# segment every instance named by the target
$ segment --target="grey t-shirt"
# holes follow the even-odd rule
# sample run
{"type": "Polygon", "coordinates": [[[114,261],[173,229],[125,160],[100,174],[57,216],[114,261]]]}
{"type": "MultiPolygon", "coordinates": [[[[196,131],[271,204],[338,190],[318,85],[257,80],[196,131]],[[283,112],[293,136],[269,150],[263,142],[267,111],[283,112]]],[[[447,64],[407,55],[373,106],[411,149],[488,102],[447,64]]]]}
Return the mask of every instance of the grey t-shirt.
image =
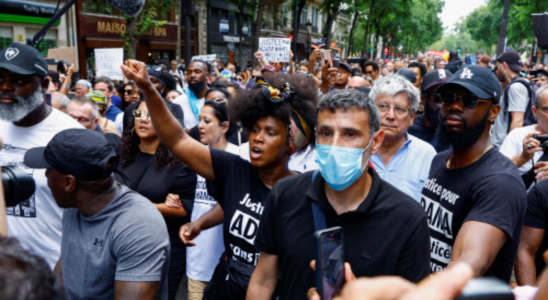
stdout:
{"type": "Polygon", "coordinates": [[[92,217],[86,218],[75,208],[66,209],[63,216],[63,231],[61,247],[61,260],[66,299],[113,299],[115,281],[132,281],[136,282],[161,281],[156,299],[167,300],[167,277],[170,251],[168,234],[164,219],[150,201],[139,194],[122,186],[118,197],[109,204],[100,212],[92,217]]]}
{"type": "Polygon", "coordinates": [[[511,112],[526,112],[527,107],[529,99],[528,98],[528,91],[524,84],[517,83],[516,84],[512,84],[508,90],[508,106],[507,108],[503,100],[504,98],[504,94],[502,95],[500,103],[501,107],[501,111],[495,121],[495,124],[493,128],[493,132],[492,141],[494,146],[498,149],[500,148],[502,144],[508,133],[511,112]]]}

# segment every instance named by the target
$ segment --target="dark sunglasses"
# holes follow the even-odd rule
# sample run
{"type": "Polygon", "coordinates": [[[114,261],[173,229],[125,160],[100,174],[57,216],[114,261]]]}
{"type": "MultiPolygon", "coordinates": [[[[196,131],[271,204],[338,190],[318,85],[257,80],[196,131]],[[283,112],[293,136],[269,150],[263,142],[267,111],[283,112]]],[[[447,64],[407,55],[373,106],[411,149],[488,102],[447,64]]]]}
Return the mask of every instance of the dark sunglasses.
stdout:
{"type": "Polygon", "coordinates": [[[134,93],[134,91],[132,90],[124,90],[124,94],[129,94],[130,95],[134,93]]]}
{"type": "Polygon", "coordinates": [[[460,98],[464,106],[472,108],[476,106],[479,102],[489,102],[489,100],[486,100],[480,99],[476,96],[471,94],[464,94],[459,96],[454,93],[445,93],[441,94],[438,94],[438,97],[441,102],[445,104],[450,104],[454,102],[460,98]]]}
{"type": "Polygon", "coordinates": [[[375,71],[366,71],[365,74],[371,74],[375,71]]]}
{"type": "Polygon", "coordinates": [[[421,96],[421,98],[426,99],[430,99],[428,98],[433,97],[434,102],[439,103],[441,103],[441,100],[439,98],[439,94],[422,93],[421,96]]]}

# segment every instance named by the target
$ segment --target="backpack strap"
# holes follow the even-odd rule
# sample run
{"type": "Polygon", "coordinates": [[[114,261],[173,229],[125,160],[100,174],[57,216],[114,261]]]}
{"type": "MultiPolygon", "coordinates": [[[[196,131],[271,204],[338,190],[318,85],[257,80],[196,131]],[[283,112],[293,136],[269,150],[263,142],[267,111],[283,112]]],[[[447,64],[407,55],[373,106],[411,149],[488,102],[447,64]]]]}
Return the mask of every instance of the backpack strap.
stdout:
{"type": "Polygon", "coordinates": [[[503,100],[505,105],[506,111],[502,113],[509,116],[508,121],[508,125],[507,132],[509,132],[512,121],[512,118],[510,113],[508,110],[509,102],[509,98],[508,93],[511,85],[515,83],[520,83],[524,85],[527,89],[528,93],[528,101],[526,110],[524,114],[524,122],[526,117],[526,116],[531,107],[532,95],[533,91],[529,83],[524,80],[521,80],[519,76],[516,76],[506,87],[504,91],[503,100]]]}
{"type": "MultiPolygon", "coordinates": [[[[311,203],[314,222],[315,230],[318,231],[322,230],[327,228],[326,222],[326,218],[323,209],[319,206],[318,202],[312,200],[311,203]]],[[[312,176],[311,184],[312,183],[313,183],[315,179],[319,172],[319,170],[315,170],[312,176]]]]}

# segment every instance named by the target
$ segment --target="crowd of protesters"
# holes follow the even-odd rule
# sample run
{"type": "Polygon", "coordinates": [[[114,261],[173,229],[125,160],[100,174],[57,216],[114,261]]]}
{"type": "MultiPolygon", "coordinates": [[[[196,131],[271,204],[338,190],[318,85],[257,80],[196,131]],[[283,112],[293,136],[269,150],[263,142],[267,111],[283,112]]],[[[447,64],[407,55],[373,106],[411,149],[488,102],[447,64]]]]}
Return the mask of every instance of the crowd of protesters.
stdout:
{"type": "Polygon", "coordinates": [[[0,222],[0,288],[7,299],[321,299],[316,289],[315,258],[316,207],[322,212],[326,228],[342,227],[345,285],[339,299],[454,299],[472,277],[494,277],[518,291],[524,286],[532,286],[529,298],[548,299],[548,273],[542,274],[548,260],[548,140],[548,70],[541,64],[524,63],[517,52],[507,51],[493,60],[479,51],[473,64],[451,51],[448,61],[423,57],[404,61],[348,59],[336,63],[319,63],[322,49],[316,48],[306,61],[275,62],[267,61],[261,51],[255,54],[258,66],[196,60],[146,63],[128,59],[121,67],[125,80],[119,81],[104,77],[73,80],[73,66],[60,73],[48,70],[43,54],[30,47],[16,42],[0,52],[0,166],[19,168],[32,175],[37,189],[31,197],[5,210],[2,199],[0,222]]]}

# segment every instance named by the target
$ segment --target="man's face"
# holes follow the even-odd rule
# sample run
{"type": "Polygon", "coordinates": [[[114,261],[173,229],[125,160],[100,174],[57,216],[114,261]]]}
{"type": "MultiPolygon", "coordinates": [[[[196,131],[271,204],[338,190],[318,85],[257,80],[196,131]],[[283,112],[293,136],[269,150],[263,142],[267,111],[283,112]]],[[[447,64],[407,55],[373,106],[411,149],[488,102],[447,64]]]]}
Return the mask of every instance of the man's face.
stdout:
{"type": "Polygon", "coordinates": [[[444,69],[446,64],[447,63],[443,60],[442,60],[436,64],[436,70],[440,69],[444,69]]]}
{"type": "Polygon", "coordinates": [[[464,148],[473,145],[484,133],[489,122],[493,122],[500,110],[500,105],[492,104],[491,98],[486,102],[479,102],[474,108],[464,106],[461,99],[461,95],[471,95],[472,93],[463,87],[455,86],[444,92],[449,93],[455,93],[458,99],[451,103],[442,103],[441,115],[442,119],[438,128],[437,137],[441,144],[450,144],[457,148],[464,148]]]}
{"type": "Polygon", "coordinates": [[[261,71],[255,70],[253,70],[252,73],[252,77],[251,79],[255,81],[257,77],[261,77],[262,76],[261,71]]]}
{"type": "Polygon", "coordinates": [[[207,76],[209,76],[209,73],[207,73],[206,68],[203,63],[199,62],[191,62],[187,69],[187,75],[188,85],[191,90],[195,93],[202,91],[206,86],[207,80],[207,76]]]}
{"type": "Polygon", "coordinates": [[[351,73],[346,69],[341,67],[338,70],[338,72],[336,84],[339,85],[346,85],[348,82],[349,77],[351,77],[351,73]]]}
{"type": "Polygon", "coordinates": [[[537,107],[533,107],[533,111],[535,116],[537,119],[537,125],[541,128],[544,133],[548,133],[548,91],[545,90],[540,96],[540,105],[537,109],[537,107]]]}
{"type": "Polygon", "coordinates": [[[366,65],[365,71],[366,75],[370,76],[373,80],[376,80],[378,77],[378,70],[374,70],[373,66],[368,65],[367,67],[366,65]]]}
{"type": "Polygon", "coordinates": [[[177,68],[177,63],[178,62],[174,61],[171,63],[171,67],[173,70],[177,68]]]}
{"type": "Polygon", "coordinates": [[[384,131],[386,138],[398,138],[405,135],[413,123],[414,113],[410,111],[411,107],[407,95],[404,93],[399,93],[393,96],[385,95],[378,96],[375,103],[379,109],[380,117],[380,129],[384,131]],[[382,107],[388,107],[388,111],[382,113],[382,107]]]}
{"type": "Polygon", "coordinates": [[[98,82],[100,83],[96,83],[94,87],[94,90],[98,90],[102,92],[106,98],[110,100],[112,96],[113,92],[111,91],[109,91],[108,85],[102,82],[98,82]]]}
{"type": "Polygon", "coordinates": [[[538,78],[538,83],[540,87],[541,85],[541,87],[548,84],[548,77],[547,77],[543,75],[539,75],[538,78]]]}
{"type": "Polygon", "coordinates": [[[67,114],[74,118],[76,120],[83,126],[87,129],[91,130],[95,130],[98,121],[99,120],[93,117],[93,108],[90,104],[81,105],[77,103],[71,102],[67,108],[67,114]]]}
{"type": "Polygon", "coordinates": [[[438,126],[440,122],[441,118],[441,112],[440,114],[441,107],[441,103],[435,102],[434,98],[434,94],[435,90],[439,85],[431,87],[423,92],[422,91],[421,98],[421,102],[423,102],[424,108],[424,116],[428,121],[434,128],[438,126]]]}
{"type": "Polygon", "coordinates": [[[40,76],[32,75],[22,75],[11,72],[5,69],[0,69],[0,119],[9,122],[16,122],[22,119],[44,102],[43,92],[47,89],[49,82],[48,80],[41,80],[40,76]]]}
{"type": "Polygon", "coordinates": [[[415,87],[419,88],[420,91],[421,87],[422,79],[421,75],[420,68],[416,67],[410,67],[410,69],[414,72],[416,77],[416,81],[414,85],[415,87]]]}
{"type": "Polygon", "coordinates": [[[88,93],[89,89],[83,85],[81,84],[75,84],[74,89],[75,87],[75,91],[78,96],[84,96],[88,93]]]}
{"type": "Polygon", "coordinates": [[[155,77],[152,77],[151,75],[150,80],[156,90],[161,94],[163,92],[164,88],[164,87],[160,81],[155,77]]]}
{"type": "Polygon", "coordinates": [[[283,66],[281,62],[271,62],[270,64],[274,67],[276,68],[276,72],[278,73],[282,71],[283,66]]]}
{"type": "Polygon", "coordinates": [[[382,129],[373,136],[370,135],[369,119],[370,117],[368,113],[362,110],[354,109],[342,110],[338,109],[333,112],[327,108],[318,112],[317,117],[317,144],[335,146],[364,149],[368,145],[373,137],[374,140],[370,148],[364,152],[363,162],[367,161],[370,156],[376,154],[382,142],[384,135],[382,129]]]}
{"type": "Polygon", "coordinates": [[[350,89],[354,89],[358,87],[363,87],[367,85],[367,81],[365,79],[357,77],[353,77],[348,80],[347,88],[350,89]]]}
{"type": "Polygon", "coordinates": [[[483,54],[477,54],[477,61],[481,61],[481,59],[483,56],[483,54]]]}
{"type": "Polygon", "coordinates": [[[392,62],[388,62],[387,64],[388,72],[391,73],[394,71],[394,64],[392,62]]]}
{"type": "Polygon", "coordinates": [[[70,204],[70,200],[66,192],[65,188],[66,178],[67,176],[51,168],[46,170],[47,184],[58,206],[62,208],[69,208],[75,206],[70,204]]]}
{"type": "Polygon", "coordinates": [[[506,81],[505,74],[505,70],[506,66],[502,63],[498,61],[496,63],[497,68],[496,73],[497,78],[502,82],[506,81]]]}
{"type": "Polygon", "coordinates": [[[383,67],[381,71],[383,76],[387,76],[389,72],[388,73],[388,69],[387,67],[383,67]]]}

